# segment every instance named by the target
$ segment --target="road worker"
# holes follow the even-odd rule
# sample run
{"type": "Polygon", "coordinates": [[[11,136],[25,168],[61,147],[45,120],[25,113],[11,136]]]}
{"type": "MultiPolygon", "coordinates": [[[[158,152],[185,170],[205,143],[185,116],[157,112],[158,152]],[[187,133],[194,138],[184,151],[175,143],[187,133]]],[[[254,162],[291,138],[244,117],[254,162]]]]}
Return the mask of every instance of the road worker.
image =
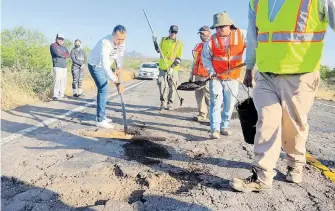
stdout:
{"type": "Polygon", "coordinates": [[[273,179],[276,174],[275,169],[282,148],[286,154],[287,164],[287,173],[286,180],[295,183],[301,183],[303,179],[303,169],[306,162],[306,144],[309,127],[307,121],[309,112],[313,104],[316,92],[320,82],[320,76],[319,71],[324,42],[324,38],[328,25],[335,31],[335,0],[303,0],[299,1],[283,0],[251,0],[249,7],[248,43],[246,59],[247,67],[244,83],[247,87],[252,87],[252,70],[257,63],[258,71],[255,76],[256,85],[253,91],[253,99],[258,115],[254,145],[255,158],[252,164],[252,175],[245,179],[234,178],[230,183],[233,188],[241,192],[262,191],[272,190],[273,179]]]}
{"type": "MultiPolygon", "coordinates": [[[[190,77],[189,82],[198,81],[205,81],[208,77],[208,70],[204,67],[201,54],[203,49],[204,43],[208,41],[211,35],[211,32],[209,27],[208,26],[204,26],[199,29],[199,32],[198,32],[200,36],[201,42],[197,44],[192,52],[194,60],[191,73],[190,72],[190,77]]],[[[195,97],[197,102],[198,110],[198,114],[194,119],[195,121],[202,122],[208,122],[208,114],[210,97],[209,90],[209,82],[207,82],[204,87],[199,90],[195,90],[195,97]]]]}
{"type": "Polygon", "coordinates": [[[210,29],[216,29],[216,33],[212,35],[208,42],[205,43],[204,48],[202,52],[202,56],[204,67],[208,70],[209,76],[212,80],[210,80],[210,120],[211,138],[216,139],[220,138],[220,134],[227,136],[233,133],[228,129],[230,119],[232,115],[238,92],[239,84],[238,80],[240,76],[241,67],[232,71],[226,71],[229,69],[241,64],[242,62],[242,57],[245,47],[245,37],[241,30],[236,27],[227,12],[218,13],[213,16],[213,25],[210,29]],[[221,108],[223,103],[223,109],[221,108]]]}
{"type": "Polygon", "coordinates": [[[176,91],[173,84],[174,83],[176,87],[179,82],[179,78],[178,73],[179,73],[182,54],[183,48],[183,43],[177,39],[178,30],[178,26],[172,25],[169,30],[169,37],[162,37],[162,38],[158,47],[157,39],[155,36],[153,37],[155,49],[160,54],[159,46],[162,51],[161,53],[165,57],[166,65],[162,56],[159,61],[159,69],[158,84],[160,92],[160,99],[161,103],[160,108],[161,110],[165,109],[170,110],[172,109],[175,97],[176,91]]]}

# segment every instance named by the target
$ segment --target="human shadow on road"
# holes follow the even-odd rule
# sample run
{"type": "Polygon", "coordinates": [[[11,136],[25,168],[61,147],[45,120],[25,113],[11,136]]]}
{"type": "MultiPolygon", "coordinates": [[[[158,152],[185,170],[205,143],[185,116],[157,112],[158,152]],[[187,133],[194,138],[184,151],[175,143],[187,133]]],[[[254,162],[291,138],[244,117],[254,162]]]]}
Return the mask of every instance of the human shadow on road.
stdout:
{"type": "MultiPolygon", "coordinates": [[[[210,163],[210,159],[199,160],[195,160],[182,153],[176,152],[174,148],[164,145],[161,143],[155,143],[144,139],[141,146],[141,142],[133,142],[126,144],[125,142],[113,139],[108,139],[98,138],[99,141],[95,141],[91,139],[67,132],[59,128],[51,128],[43,127],[45,128],[40,128],[33,132],[25,134],[25,136],[42,141],[50,142],[57,145],[52,147],[35,147],[28,143],[24,148],[32,150],[57,150],[62,149],[66,150],[71,149],[81,149],[90,152],[121,159],[130,160],[135,160],[156,170],[166,172],[172,176],[179,180],[187,181],[187,187],[190,184],[194,185],[201,182],[206,186],[210,187],[228,189],[228,180],[212,175],[208,172],[202,173],[195,173],[196,177],[190,177],[184,175],[195,175],[189,170],[184,170],[183,168],[169,164],[157,165],[149,163],[143,162],[142,158],[155,160],[158,156],[158,162],[156,159],[157,164],[162,164],[162,160],[159,160],[159,156],[155,155],[148,155],[148,152],[153,152],[147,149],[143,143],[147,143],[150,146],[157,146],[157,148],[164,149],[173,156],[165,159],[181,161],[190,163],[194,162],[205,163],[210,163]],[[125,156],[126,150],[135,146],[135,151],[130,155],[140,155],[140,157],[135,157],[125,156]],[[116,150],[124,145],[126,147],[124,151],[116,150]],[[213,182],[203,182],[204,180],[200,177],[207,178],[206,181],[215,181],[213,182]],[[141,155],[141,150],[143,153],[143,149],[145,153],[141,155]],[[191,182],[187,180],[192,180],[191,182]]],[[[230,163],[222,159],[220,166],[225,166],[229,168],[236,166],[238,164],[237,168],[240,168],[242,164],[241,165],[236,162],[230,163]]],[[[218,163],[217,160],[212,164],[218,163]]]]}
{"type": "Polygon", "coordinates": [[[200,205],[193,203],[189,203],[177,200],[178,199],[170,198],[165,196],[151,195],[144,195],[142,199],[146,201],[145,208],[146,211],[166,210],[186,210],[193,211],[191,210],[198,211],[209,211],[212,210],[202,205],[200,205]]]}
{"type": "MultiPolygon", "coordinates": [[[[15,177],[1,176],[1,211],[26,210],[60,211],[58,210],[66,211],[71,211],[79,209],[66,204],[59,199],[60,194],[48,189],[40,187],[37,187],[20,180],[15,177]]],[[[86,208],[85,211],[94,211],[94,209],[86,208]]]]}
{"type": "MultiPolygon", "coordinates": [[[[95,121],[96,115],[85,112],[74,112],[69,116],[65,117],[61,115],[69,111],[65,109],[59,109],[47,108],[36,106],[27,106],[12,111],[8,111],[9,114],[20,117],[32,119],[40,123],[49,118],[52,118],[57,120],[61,120],[69,123],[70,122],[87,126],[95,126],[95,121]]],[[[186,140],[201,141],[207,140],[207,137],[203,137],[185,133],[180,130],[176,130],[176,128],[186,129],[190,130],[194,130],[207,131],[206,129],[187,126],[177,125],[165,123],[155,122],[145,122],[132,119],[132,113],[137,114],[135,113],[141,114],[141,111],[137,112],[132,110],[127,110],[128,114],[128,121],[129,125],[133,124],[137,124],[146,125],[146,127],[159,132],[160,131],[184,137],[186,140]]],[[[11,133],[21,130],[26,129],[25,124],[16,123],[1,119],[2,130],[11,133]]],[[[122,125],[124,121],[120,118],[112,117],[114,123],[122,125]]],[[[122,110],[118,109],[111,109],[115,112],[122,112],[122,110]]],[[[146,112],[147,115],[155,115],[150,112],[146,112]]]]}

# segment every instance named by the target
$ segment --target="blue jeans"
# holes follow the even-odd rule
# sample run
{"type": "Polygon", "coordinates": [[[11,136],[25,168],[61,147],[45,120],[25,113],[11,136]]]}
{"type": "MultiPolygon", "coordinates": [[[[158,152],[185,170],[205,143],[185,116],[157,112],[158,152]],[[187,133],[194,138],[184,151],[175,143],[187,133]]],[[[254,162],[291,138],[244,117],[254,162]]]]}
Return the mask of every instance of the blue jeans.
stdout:
{"type": "Polygon", "coordinates": [[[98,90],[97,93],[97,121],[100,122],[104,120],[106,115],[106,107],[107,99],[109,94],[108,83],[108,79],[106,75],[104,70],[98,67],[93,66],[89,64],[88,63],[88,68],[91,75],[96,85],[98,90]]]}
{"type": "Polygon", "coordinates": [[[220,131],[220,129],[224,129],[228,128],[229,122],[236,102],[236,98],[238,93],[239,83],[237,80],[228,80],[224,81],[219,79],[210,80],[210,126],[211,132],[220,131]],[[223,111],[222,108],[222,103],[223,105],[223,111]]]}

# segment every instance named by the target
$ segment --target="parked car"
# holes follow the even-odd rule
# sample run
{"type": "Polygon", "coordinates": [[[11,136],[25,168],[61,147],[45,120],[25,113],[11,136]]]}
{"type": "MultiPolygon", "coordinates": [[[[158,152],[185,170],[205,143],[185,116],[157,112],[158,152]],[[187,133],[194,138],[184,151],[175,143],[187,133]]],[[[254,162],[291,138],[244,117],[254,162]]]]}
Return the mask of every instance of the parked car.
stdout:
{"type": "Polygon", "coordinates": [[[146,62],[141,64],[138,70],[138,78],[143,79],[145,78],[150,79],[157,79],[159,74],[159,69],[156,63],[154,62],[146,62]]]}

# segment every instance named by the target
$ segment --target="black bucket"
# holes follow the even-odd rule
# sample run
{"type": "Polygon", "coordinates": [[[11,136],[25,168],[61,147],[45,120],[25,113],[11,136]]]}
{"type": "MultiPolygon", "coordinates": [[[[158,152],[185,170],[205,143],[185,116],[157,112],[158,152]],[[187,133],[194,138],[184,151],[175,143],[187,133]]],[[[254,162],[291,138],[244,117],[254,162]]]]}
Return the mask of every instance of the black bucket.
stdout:
{"type": "Polygon", "coordinates": [[[256,124],[258,119],[257,112],[257,111],[254,105],[253,99],[250,97],[239,103],[237,103],[236,108],[240,122],[242,129],[244,140],[249,144],[254,144],[254,140],[256,132],[256,124]]]}

